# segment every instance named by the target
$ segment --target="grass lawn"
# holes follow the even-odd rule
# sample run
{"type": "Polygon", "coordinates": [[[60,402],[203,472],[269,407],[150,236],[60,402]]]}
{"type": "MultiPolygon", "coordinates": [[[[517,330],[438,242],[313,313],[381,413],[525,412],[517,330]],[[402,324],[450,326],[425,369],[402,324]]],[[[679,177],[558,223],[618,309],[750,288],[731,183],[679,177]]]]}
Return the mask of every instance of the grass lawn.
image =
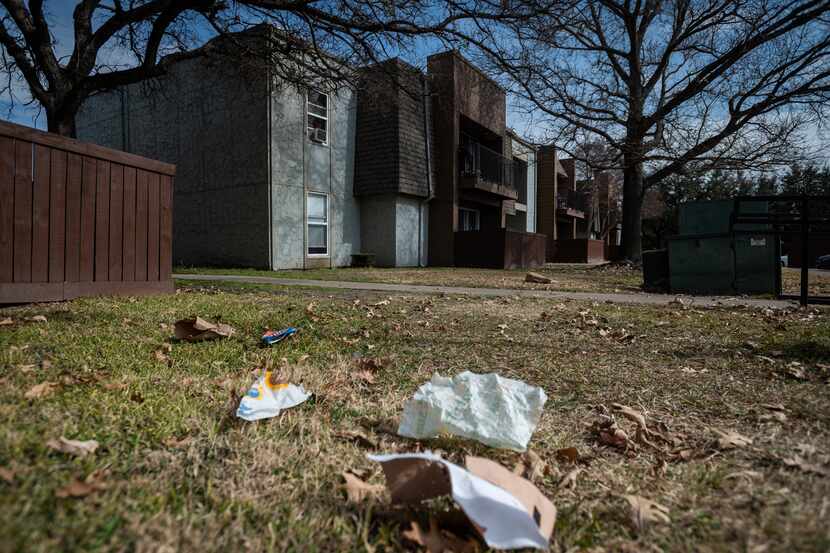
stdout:
{"type": "Polygon", "coordinates": [[[549,264],[533,271],[551,278],[554,282],[550,284],[524,283],[527,270],[508,270],[436,267],[422,268],[347,268],[273,271],[252,269],[196,268],[177,267],[173,272],[196,274],[229,274],[317,280],[331,280],[418,285],[432,285],[541,290],[589,291],[602,292],[640,292],[643,283],[641,271],[621,266],[603,266],[568,264],[549,264]]]}
{"type": "MultiPolygon", "coordinates": [[[[553,284],[524,283],[525,270],[505,270],[461,268],[348,268],[274,271],[251,269],[178,267],[174,272],[185,274],[224,274],[262,276],[281,278],[389,283],[400,284],[458,286],[536,290],[561,290],[566,291],[635,293],[642,292],[643,277],[640,270],[615,264],[595,266],[571,264],[550,264],[534,271],[554,279],[553,284]]],[[[830,271],[818,271],[812,270],[809,277],[810,295],[830,295],[830,271]]],[[[800,290],[800,270],[796,268],[782,268],[782,291],[787,294],[798,294],[800,290]]]]}
{"type": "Polygon", "coordinates": [[[380,467],[364,458],[369,451],[396,452],[432,449],[459,463],[465,454],[483,455],[513,468],[521,455],[449,437],[420,442],[397,437],[394,431],[405,400],[434,373],[495,372],[544,387],[550,399],[530,446],[549,466],[537,483],[559,510],[552,545],[553,551],[827,551],[830,547],[830,476],[826,476],[830,451],[828,376],[830,321],[826,312],[661,308],[533,300],[392,296],[387,305],[372,305],[385,297],[329,295],[325,292],[184,287],[175,295],[148,298],[86,299],[63,303],[0,309],[0,320],[12,318],[0,331],[0,551],[393,551],[415,547],[402,537],[401,517],[424,516],[427,506],[411,515],[379,503],[349,504],[342,490],[342,471],[361,468],[368,483],[383,483],[380,467]],[[231,416],[243,392],[266,363],[315,393],[315,398],[275,419],[248,424],[231,416]],[[633,440],[626,452],[601,444],[590,427],[612,410],[615,401],[644,413],[649,428],[669,437],[669,442],[635,441],[635,423],[617,415],[618,424],[633,440]],[[218,342],[175,343],[170,340],[174,320],[196,314],[221,319],[238,329],[233,337],[218,342]],[[670,520],[635,530],[623,494],[640,495],[668,507],[670,520]],[[45,442],[62,437],[100,442],[98,451],[81,458],[50,450],[45,442]],[[268,350],[257,345],[263,329],[299,325],[299,335],[268,350]],[[556,461],[556,450],[576,446],[581,470],[572,485],[559,485],[573,467],[556,461]],[[60,497],[73,479],[88,480],[100,488],[81,498],[60,497]],[[360,378],[355,355],[382,358],[372,382],[360,378]],[[726,450],[713,429],[736,431],[753,442],[726,450]],[[368,448],[341,435],[357,430],[377,446],[368,448]],[[37,398],[31,388],[47,381],[55,386],[37,398]],[[26,320],[40,314],[46,322],[26,320]]]}

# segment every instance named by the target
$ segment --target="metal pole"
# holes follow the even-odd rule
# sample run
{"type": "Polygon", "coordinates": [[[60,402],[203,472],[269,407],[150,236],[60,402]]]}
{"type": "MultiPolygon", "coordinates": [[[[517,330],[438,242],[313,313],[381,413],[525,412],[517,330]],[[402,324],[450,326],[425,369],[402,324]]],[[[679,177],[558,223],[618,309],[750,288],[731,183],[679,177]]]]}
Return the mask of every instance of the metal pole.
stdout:
{"type": "Polygon", "coordinates": [[[803,194],[801,200],[801,259],[801,280],[800,303],[803,307],[808,305],[809,265],[809,222],[809,205],[807,195],[803,194]]]}

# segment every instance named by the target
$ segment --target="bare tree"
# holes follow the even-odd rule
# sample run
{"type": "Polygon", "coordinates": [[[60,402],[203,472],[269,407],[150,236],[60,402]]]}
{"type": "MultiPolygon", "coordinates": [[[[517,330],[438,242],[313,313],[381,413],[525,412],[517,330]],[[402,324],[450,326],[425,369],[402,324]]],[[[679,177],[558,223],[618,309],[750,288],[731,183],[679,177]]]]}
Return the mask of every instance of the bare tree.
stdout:
{"type": "Polygon", "coordinates": [[[830,103],[830,0],[564,0],[559,9],[521,21],[479,26],[471,40],[490,68],[552,131],[551,138],[568,147],[600,139],[608,143],[610,155],[603,165],[623,170],[623,248],[626,258],[638,260],[641,250],[641,211],[645,190],[669,175],[714,168],[751,169],[790,162],[808,149],[803,130],[821,120],[830,103]]]}
{"type": "Polygon", "coordinates": [[[473,0],[458,3],[429,0],[225,0],[78,0],[72,15],[73,44],[63,53],[53,34],[54,23],[41,0],[0,0],[0,70],[6,77],[0,92],[14,103],[17,91],[25,83],[29,99],[44,109],[49,131],[74,137],[76,115],[85,98],[116,87],[158,77],[175,61],[204,54],[222,41],[210,40],[220,36],[230,37],[264,23],[269,24],[273,40],[267,52],[246,51],[243,43],[237,53],[267,60],[273,75],[292,81],[305,77],[338,80],[349,79],[348,67],[377,60],[397,52],[414,37],[424,35],[440,36],[442,32],[473,16],[484,22],[507,17],[516,10],[497,0],[473,0]]]}

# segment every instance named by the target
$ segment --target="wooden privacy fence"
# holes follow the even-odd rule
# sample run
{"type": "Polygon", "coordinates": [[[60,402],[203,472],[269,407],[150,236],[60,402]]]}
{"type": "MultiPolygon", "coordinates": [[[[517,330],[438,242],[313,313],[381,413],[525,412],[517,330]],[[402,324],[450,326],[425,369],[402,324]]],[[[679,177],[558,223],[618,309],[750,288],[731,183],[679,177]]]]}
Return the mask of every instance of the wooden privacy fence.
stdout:
{"type": "Polygon", "coordinates": [[[172,187],[176,166],[0,121],[0,303],[61,300],[90,295],[162,293],[172,291],[172,187]]]}

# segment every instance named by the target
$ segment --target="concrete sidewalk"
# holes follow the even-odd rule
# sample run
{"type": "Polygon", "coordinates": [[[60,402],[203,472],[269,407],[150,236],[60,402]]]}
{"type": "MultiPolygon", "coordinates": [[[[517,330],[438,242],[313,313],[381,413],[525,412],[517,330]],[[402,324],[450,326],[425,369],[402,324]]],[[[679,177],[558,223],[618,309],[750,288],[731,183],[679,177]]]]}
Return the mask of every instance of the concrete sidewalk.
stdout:
{"type": "Polygon", "coordinates": [[[258,276],[191,274],[174,274],[173,279],[182,280],[232,282],[335,289],[380,292],[395,294],[437,294],[460,295],[483,297],[514,297],[590,301],[642,305],[669,305],[679,297],[697,307],[739,306],[782,308],[797,306],[796,302],[791,301],[707,296],[684,296],[643,293],[636,294],[626,293],[606,293],[559,291],[555,290],[518,290],[514,289],[392,284],[384,283],[357,282],[279,278],[258,276]]]}

